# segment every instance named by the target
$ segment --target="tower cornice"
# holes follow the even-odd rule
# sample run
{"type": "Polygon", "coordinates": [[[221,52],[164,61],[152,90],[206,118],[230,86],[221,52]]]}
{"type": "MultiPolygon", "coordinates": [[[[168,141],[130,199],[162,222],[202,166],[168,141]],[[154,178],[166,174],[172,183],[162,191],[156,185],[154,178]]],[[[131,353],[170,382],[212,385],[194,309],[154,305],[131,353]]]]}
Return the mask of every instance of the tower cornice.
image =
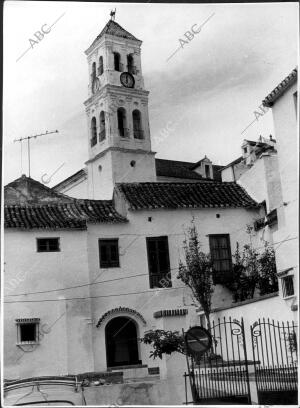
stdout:
{"type": "Polygon", "coordinates": [[[155,155],[156,153],[157,152],[140,149],[130,149],[119,147],[111,146],[96,155],[92,158],[85,162],[86,165],[90,163],[92,163],[102,157],[109,151],[119,151],[125,153],[133,153],[149,155],[155,155]]]}
{"type": "Polygon", "coordinates": [[[109,91],[113,96],[114,94],[112,93],[115,93],[116,97],[119,96],[128,97],[129,92],[131,97],[142,97],[140,96],[148,97],[149,93],[149,91],[138,89],[132,88],[130,89],[122,87],[116,85],[106,84],[98,92],[87,99],[84,103],[87,109],[88,108],[93,104],[94,104],[99,101],[102,97],[106,96],[106,93],[109,91]]]}

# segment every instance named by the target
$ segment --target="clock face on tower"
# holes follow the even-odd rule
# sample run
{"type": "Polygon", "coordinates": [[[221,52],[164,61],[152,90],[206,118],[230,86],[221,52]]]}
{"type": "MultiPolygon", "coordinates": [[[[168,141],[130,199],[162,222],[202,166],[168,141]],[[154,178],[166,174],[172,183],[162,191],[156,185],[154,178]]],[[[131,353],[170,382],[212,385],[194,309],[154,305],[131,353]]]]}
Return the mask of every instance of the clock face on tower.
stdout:
{"type": "Polygon", "coordinates": [[[129,88],[133,88],[135,83],[134,77],[129,73],[127,72],[122,72],[120,76],[120,81],[123,86],[129,88]]]}

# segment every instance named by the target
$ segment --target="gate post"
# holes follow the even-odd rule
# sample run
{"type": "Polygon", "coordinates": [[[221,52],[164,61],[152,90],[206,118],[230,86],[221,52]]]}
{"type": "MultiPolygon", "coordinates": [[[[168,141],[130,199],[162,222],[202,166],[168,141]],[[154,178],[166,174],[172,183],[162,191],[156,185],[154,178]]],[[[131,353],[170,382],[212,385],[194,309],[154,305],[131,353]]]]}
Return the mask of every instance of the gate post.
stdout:
{"type": "Polygon", "coordinates": [[[243,341],[243,345],[245,361],[246,376],[247,382],[247,388],[248,392],[249,404],[251,404],[251,394],[250,389],[249,370],[247,353],[245,337],[244,325],[244,321],[242,316],[241,321],[242,335],[243,341]]]}

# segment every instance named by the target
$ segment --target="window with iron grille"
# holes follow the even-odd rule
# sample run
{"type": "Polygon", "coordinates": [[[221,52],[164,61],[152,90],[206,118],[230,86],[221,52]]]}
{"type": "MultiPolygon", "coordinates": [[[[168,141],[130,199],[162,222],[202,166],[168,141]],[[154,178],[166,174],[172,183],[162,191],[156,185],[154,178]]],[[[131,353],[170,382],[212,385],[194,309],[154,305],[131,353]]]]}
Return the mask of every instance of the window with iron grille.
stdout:
{"type": "Polygon", "coordinates": [[[229,234],[216,234],[214,235],[209,235],[209,241],[211,258],[213,263],[213,279],[215,284],[220,284],[232,281],[233,277],[232,266],[232,260],[229,234]]]}
{"type": "Polygon", "coordinates": [[[103,268],[108,268],[119,267],[119,258],[118,239],[99,239],[99,247],[100,267],[103,268]]]}
{"type": "Polygon", "coordinates": [[[170,273],[169,249],[168,246],[168,236],[162,236],[160,237],[150,237],[146,238],[148,261],[149,272],[150,288],[155,288],[172,287],[172,283],[170,273]]]}
{"type": "Polygon", "coordinates": [[[40,252],[55,252],[60,251],[59,238],[37,238],[37,251],[40,252]]]}
{"type": "Polygon", "coordinates": [[[39,325],[40,319],[38,318],[28,318],[24,319],[16,319],[17,329],[17,344],[27,344],[38,343],[39,341],[38,335],[39,331],[39,325]]]}
{"type": "Polygon", "coordinates": [[[284,277],[281,279],[282,284],[282,288],[283,298],[294,295],[294,288],[293,279],[293,275],[289,275],[284,277]]]}

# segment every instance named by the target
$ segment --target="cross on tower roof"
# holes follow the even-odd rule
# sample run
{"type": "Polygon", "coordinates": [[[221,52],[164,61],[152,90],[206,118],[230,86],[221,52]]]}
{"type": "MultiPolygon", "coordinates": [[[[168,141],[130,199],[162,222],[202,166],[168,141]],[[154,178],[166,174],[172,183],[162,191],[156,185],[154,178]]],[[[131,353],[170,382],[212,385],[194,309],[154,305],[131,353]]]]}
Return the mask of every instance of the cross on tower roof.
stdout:
{"type": "Polygon", "coordinates": [[[112,20],[114,21],[115,19],[116,11],[116,7],[114,11],[112,9],[110,13],[111,19],[112,20]]]}

